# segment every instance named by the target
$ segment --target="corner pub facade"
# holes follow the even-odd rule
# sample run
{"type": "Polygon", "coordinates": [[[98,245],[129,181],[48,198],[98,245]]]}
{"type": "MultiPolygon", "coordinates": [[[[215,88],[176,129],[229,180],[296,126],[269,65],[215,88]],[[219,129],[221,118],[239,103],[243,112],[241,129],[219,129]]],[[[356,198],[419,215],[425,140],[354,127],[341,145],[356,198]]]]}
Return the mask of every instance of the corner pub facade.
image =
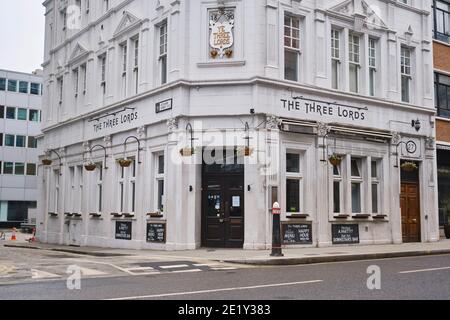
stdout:
{"type": "Polygon", "coordinates": [[[164,250],[190,250],[203,247],[256,249],[269,249],[272,241],[272,204],[277,201],[281,204],[282,238],[285,247],[315,247],[439,241],[433,81],[431,1],[319,0],[194,0],[138,0],[80,1],[46,0],[46,36],[44,72],[43,134],[41,138],[40,197],[37,235],[40,241],[65,245],[164,250]]]}

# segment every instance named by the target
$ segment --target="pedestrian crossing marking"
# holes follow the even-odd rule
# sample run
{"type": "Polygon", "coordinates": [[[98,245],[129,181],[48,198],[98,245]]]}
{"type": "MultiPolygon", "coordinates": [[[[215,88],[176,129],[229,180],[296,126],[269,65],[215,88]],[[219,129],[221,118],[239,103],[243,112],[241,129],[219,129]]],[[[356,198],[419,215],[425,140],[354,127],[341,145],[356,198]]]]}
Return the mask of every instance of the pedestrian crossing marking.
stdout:
{"type": "Polygon", "coordinates": [[[51,273],[44,271],[35,269],[31,269],[32,279],[48,279],[61,278],[61,276],[56,274],[51,273]]]}
{"type": "Polygon", "coordinates": [[[162,269],[171,269],[182,268],[186,268],[190,266],[186,264],[179,264],[181,265],[176,265],[162,266],[158,266],[162,269]]]}
{"type": "Polygon", "coordinates": [[[94,269],[92,269],[80,267],[80,271],[82,276],[98,276],[105,275],[108,273],[94,269]]]}

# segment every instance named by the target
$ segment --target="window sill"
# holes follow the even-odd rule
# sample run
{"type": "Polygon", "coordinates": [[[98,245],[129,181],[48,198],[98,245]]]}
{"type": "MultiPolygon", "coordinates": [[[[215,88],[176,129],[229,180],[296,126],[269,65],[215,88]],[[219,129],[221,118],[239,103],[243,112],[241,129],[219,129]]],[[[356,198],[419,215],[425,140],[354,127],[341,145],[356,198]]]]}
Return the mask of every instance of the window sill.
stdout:
{"type": "Polygon", "coordinates": [[[65,213],[65,216],[69,217],[73,217],[74,215],[74,213],[65,213]]]}
{"type": "Polygon", "coordinates": [[[158,212],[153,212],[155,213],[147,213],[147,217],[148,216],[151,218],[163,218],[163,214],[162,214],[158,212]]]}
{"type": "Polygon", "coordinates": [[[48,214],[52,217],[57,217],[58,215],[58,213],[49,212],[48,214]]]}
{"type": "Polygon", "coordinates": [[[368,219],[372,216],[369,214],[355,214],[357,215],[353,215],[352,218],[355,219],[368,219]]]}
{"type": "Polygon", "coordinates": [[[288,219],[306,219],[310,217],[310,215],[308,214],[289,214],[285,217],[288,219]]]}
{"type": "Polygon", "coordinates": [[[117,213],[111,213],[111,217],[112,216],[116,218],[119,218],[123,216],[123,214],[117,213]]]}
{"type": "Polygon", "coordinates": [[[345,214],[342,214],[338,215],[334,215],[334,218],[337,219],[347,219],[351,216],[349,215],[345,214]]]}
{"type": "Polygon", "coordinates": [[[197,63],[197,67],[202,68],[209,68],[228,67],[236,67],[243,66],[247,63],[246,62],[245,60],[233,60],[231,61],[213,61],[203,62],[197,63]]]}
{"type": "Polygon", "coordinates": [[[135,216],[135,214],[133,213],[123,213],[123,216],[126,218],[134,218],[135,216]]]}
{"type": "Polygon", "coordinates": [[[371,217],[374,219],[377,220],[386,220],[388,216],[386,215],[375,215],[371,217]]]}
{"type": "Polygon", "coordinates": [[[90,213],[89,215],[93,218],[97,218],[101,217],[102,214],[100,213],[90,213]]]}

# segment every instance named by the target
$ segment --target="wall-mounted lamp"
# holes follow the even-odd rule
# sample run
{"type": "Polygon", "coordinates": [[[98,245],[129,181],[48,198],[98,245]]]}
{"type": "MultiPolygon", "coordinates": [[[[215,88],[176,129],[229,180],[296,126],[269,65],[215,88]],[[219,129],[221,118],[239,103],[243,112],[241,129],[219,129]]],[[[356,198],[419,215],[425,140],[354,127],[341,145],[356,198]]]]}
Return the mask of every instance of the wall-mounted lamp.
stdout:
{"type": "Polygon", "coordinates": [[[90,158],[89,160],[84,166],[87,171],[94,171],[97,167],[97,166],[92,160],[92,151],[96,148],[100,148],[104,150],[104,156],[103,167],[106,171],[108,168],[106,163],[107,159],[107,150],[104,146],[100,145],[94,145],[94,146],[90,148],[89,152],[90,158]]]}
{"type": "Polygon", "coordinates": [[[195,153],[194,146],[194,140],[197,140],[195,139],[194,138],[194,134],[192,126],[189,122],[186,127],[186,132],[187,130],[190,135],[190,147],[187,147],[180,150],[181,157],[182,156],[187,157],[191,156],[195,153]]]}
{"type": "Polygon", "coordinates": [[[189,186],[189,191],[192,192],[193,192],[193,186],[191,186],[193,185],[189,186]]]}
{"type": "Polygon", "coordinates": [[[133,136],[128,136],[130,137],[127,137],[124,143],[124,158],[120,160],[119,161],[120,166],[124,168],[130,166],[132,162],[132,160],[127,159],[126,156],[126,146],[128,142],[130,139],[134,139],[137,143],[138,144],[138,148],[137,153],[138,151],[137,160],[138,164],[139,164],[143,163],[140,160],[140,151],[144,150],[141,148],[140,141],[137,137],[133,136]]]}
{"type": "Polygon", "coordinates": [[[419,119],[415,120],[411,120],[413,121],[411,123],[413,128],[418,132],[420,131],[421,127],[421,123],[419,119]]]}

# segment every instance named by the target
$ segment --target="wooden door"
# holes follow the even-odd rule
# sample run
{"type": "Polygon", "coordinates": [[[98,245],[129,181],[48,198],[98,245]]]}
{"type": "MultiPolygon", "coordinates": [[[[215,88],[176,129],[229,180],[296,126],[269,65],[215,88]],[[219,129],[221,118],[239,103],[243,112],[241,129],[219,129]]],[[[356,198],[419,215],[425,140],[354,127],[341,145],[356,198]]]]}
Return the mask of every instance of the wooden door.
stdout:
{"type": "Polygon", "coordinates": [[[401,193],[400,197],[401,205],[402,228],[403,243],[420,242],[421,240],[420,210],[420,200],[419,183],[414,183],[402,183],[401,188],[401,193]]]}

